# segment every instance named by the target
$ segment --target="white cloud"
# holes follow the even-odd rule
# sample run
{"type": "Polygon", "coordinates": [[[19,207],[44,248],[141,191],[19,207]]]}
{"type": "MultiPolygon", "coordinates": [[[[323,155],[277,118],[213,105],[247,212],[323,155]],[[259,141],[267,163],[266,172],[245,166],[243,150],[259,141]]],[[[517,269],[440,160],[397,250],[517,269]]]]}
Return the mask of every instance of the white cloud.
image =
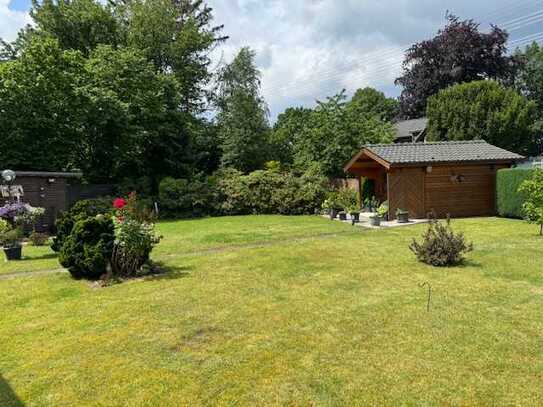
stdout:
{"type": "Polygon", "coordinates": [[[30,23],[30,18],[27,12],[10,10],[9,6],[10,0],[0,0],[0,38],[5,39],[3,40],[11,41],[15,39],[18,31],[26,25],[30,23]]]}

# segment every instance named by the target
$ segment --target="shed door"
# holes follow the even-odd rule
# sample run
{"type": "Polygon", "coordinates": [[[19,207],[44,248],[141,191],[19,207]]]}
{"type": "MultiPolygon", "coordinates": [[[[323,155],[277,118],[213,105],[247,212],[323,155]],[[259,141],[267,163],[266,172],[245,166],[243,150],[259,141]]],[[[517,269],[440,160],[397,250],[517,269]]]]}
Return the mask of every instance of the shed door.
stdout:
{"type": "Polygon", "coordinates": [[[425,173],[424,168],[403,168],[391,170],[388,174],[388,189],[389,211],[389,216],[395,219],[395,213],[397,209],[407,210],[410,217],[417,218],[426,218],[424,198],[425,199],[424,189],[425,181],[425,173]]]}

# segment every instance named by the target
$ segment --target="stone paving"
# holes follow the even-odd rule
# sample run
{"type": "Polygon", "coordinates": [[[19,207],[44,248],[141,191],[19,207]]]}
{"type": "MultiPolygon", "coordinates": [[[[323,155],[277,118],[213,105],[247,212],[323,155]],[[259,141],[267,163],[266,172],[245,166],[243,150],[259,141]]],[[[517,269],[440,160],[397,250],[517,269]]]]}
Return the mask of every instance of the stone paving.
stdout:
{"type": "MultiPolygon", "coordinates": [[[[428,223],[430,221],[427,219],[409,219],[409,223],[400,223],[395,220],[391,221],[385,221],[381,220],[380,226],[374,226],[370,225],[369,218],[375,213],[365,212],[360,214],[359,219],[361,220],[353,225],[355,226],[374,229],[401,227],[424,223],[428,223]]],[[[343,222],[348,224],[352,224],[351,215],[347,214],[347,220],[343,221],[340,221],[338,217],[333,220],[343,222]]],[[[324,217],[329,219],[329,215],[321,215],[324,217]]]]}

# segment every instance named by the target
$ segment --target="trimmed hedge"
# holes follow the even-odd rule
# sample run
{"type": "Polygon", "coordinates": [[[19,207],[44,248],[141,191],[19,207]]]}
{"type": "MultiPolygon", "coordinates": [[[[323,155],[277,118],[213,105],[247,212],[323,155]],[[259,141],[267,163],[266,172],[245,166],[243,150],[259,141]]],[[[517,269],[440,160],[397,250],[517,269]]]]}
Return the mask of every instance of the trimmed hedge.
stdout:
{"type": "Polygon", "coordinates": [[[497,176],[497,182],[496,186],[497,192],[497,210],[499,215],[503,217],[518,218],[522,218],[522,206],[526,198],[518,190],[522,182],[531,176],[534,170],[528,169],[512,168],[514,169],[503,169],[498,171],[497,176]]]}

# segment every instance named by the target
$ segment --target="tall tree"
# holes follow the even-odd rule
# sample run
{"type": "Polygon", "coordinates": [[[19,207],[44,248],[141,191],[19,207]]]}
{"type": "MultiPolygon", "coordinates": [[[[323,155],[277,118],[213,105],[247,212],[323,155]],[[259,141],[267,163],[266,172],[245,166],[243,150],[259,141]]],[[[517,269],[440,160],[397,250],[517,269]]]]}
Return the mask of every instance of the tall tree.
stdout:
{"type": "Polygon", "coordinates": [[[403,87],[400,99],[400,115],[405,118],[415,118],[424,116],[428,97],[435,94],[440,90],[455,84],[489,78],[498,80],[511,81],[518,64],[517,58],[506,55],[506,44],[508,37],[507,32],[493,25],[489,33],[479,32],[479,25],[472,20],[461,21],[456,17],[449,14],[447,24],[434,38],[415,44],[408,49],[404,59],[402,76],[396,79],[395,83],[403,87]]]}
{"type": "Polygon", "coordinates": [[[536,147],[533,127],[537,119],[536,103],[529,101],[514,89],[506,88],[494,81],[476,81],[469,83],[456,85],[441,91],[428,100],[428,129],[427,140],[432,141],[467,140],[482,139],[505,149],[522,154],[529,155],[535,152],[536,147]]]}
{"type": "Polygon", "coordinates": [[[398,99],[386,97],[382,92],[370,87],[366,87],[356,91],[347,105],[347,110],[353,115],[361,118],[365,118],[373,116],[384,121],[392,121],[398,115],[399,107],[398,99]]]}
{"type": "Polygon", "coordinates": [[[210,52],[218,44],[226,40],[226,36],[222,35],[223,25],[213,25],[213,18],[212,9],[201,0],[116,0],[116,11],[121,14],[125,27],[128,46],[143,50],[147,58],[152,61],[158,71],[165,74],[172,74],[178,82],[182,109],[188,112],[199,112],[204,108],[207,94],[206,90],[212,78],[210,52]]]}
{"type": "Polygon", "coordinates": [[[362,118],[357,115],[350,114],[347,108],[346,97],[344,91],[328,99],[324,102],[318,101],[317,106],[311,114],[307,125],[302,128],[294,146],[294,160],[295,166],[301,169],[315,171],[330,177],[344,177],[343,167],[348,161],[364,144],[387,142],[392,141],[392,125],[373,115],[362,118]]]}
{"type": "Polygon", "coordinates": [[[294,160],[295,147],[298,142],[299,135],[304,131],[305,127],[309,125],[311,118],[312,110],[308,108],[300,107],[288,108],[278,116],[277,120],[270,135],[270,146],[272,154],[272,158],[280,162],[284,165],[292,165],[294,160]]]}
{"type": "Polygon", "coordinates": [[[221,69],[219,76],[219,83],[216,103],[218,110],[217,123],[222,153],[221,163],[223,167],[229,167],[248,172],[261,167],[267,155],[267,137],[269,130],[267,106],[260,92],[260,73],[255,64],[255,52],[246,47],[241,49],[232,62],[221,69]]]}
{"type": "Polygon", "coordinates": [[[2,166],[22,170],[68,170],[76,167],[76,157],[74,153],[81,144],[81,132],[77,126],[81,113],[84,109],[84,102],[77,89],[86,79],[82,74],[85,60],[79,51],[65,51],[60,48],[57,40],[49,38],[35,38],[30,40],[18,59],[0,64],[0,132],[4,140],[1,155],[2,166]]]}

